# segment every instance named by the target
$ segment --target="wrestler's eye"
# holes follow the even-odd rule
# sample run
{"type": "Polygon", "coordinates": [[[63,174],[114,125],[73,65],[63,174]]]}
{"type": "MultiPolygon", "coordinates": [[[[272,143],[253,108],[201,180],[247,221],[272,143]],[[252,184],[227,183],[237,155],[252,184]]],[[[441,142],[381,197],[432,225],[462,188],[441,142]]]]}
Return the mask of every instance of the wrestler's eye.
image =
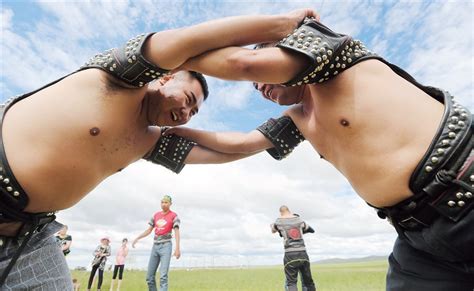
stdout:
{"type": "Polygon", "coordinates": [[[258,84],[254,82],[253,85],[256,90],[258,90],[258,84]]]}

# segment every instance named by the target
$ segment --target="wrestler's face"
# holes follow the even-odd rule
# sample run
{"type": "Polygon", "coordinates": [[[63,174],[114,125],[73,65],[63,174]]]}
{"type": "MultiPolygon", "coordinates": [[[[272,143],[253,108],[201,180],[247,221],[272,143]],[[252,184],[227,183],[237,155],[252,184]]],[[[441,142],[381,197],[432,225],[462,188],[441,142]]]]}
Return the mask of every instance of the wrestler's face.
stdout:
{"type": "Polygon", "coordinates": [[[305,86],[301,86],[287,87],[280,85],[274,84],[254,83],[254,87],[261,93],[264,98],[276,103],[280,105],[291,105],[296,104],[301,102],[303,95],[305,86]]]}
{"type": "Polygon", "coordinates": [[[150,84],[148,93],[153,97],[153,103],[150,107],[151,112],[148,114],[150,121],[157,125],[164,126],[173,126],[182,125],[188,122],[193,116],[197,114],[204,100],[204,95],[202,87],[198,80],[193,77],[186,72],[180,72],[161,79],[153,84],[150,84]]]}

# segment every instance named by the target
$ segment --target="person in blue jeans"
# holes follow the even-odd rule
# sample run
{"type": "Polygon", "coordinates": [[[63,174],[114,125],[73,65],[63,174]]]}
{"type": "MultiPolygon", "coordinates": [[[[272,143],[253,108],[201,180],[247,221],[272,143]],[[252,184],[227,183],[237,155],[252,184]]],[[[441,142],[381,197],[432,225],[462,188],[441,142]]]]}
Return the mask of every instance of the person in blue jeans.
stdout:
{"type": "Polygon", "coordinates": [[[134,249],[138,240],[147,236],[154,230],[155,232],[154,242],[150,256],[146,280],[150,291],[157,291],[155,277],[158,266],[160,266],[160,291],[168,291],[168,274],[172,250],[172,230],[174,229],[176,244],[175,250],[173,255],[178,259],[180,258],[180,233],[179,231],[180,221],[177,214],[170,210],[172,199],[169,195],[165,195],[161,201],[161,205],[162,211],[155,213],[149,222],[149,227],[133,241],[132,246],[134,249]]]}

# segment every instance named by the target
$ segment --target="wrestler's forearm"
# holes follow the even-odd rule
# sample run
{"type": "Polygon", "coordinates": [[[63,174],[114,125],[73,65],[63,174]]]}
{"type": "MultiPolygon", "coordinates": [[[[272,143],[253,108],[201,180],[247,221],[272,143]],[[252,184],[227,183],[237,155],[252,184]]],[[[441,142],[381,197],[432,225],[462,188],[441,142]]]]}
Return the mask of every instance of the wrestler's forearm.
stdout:
{"type": "Polygon", "coordinates": [[[223,153],[211,150],[198,145],[196,147],[195,145],[186,158],[184,162],[186,164],[219,164],[231,162],[245,158],[253,155],[258,153],[258,152],[243,154],[231,154],[223,153]]]}
{"type": "Polygon", "coordinates": [[[228,47],[211,51],[190,59],[181,66],[180,69],[197,71],[207,75],[223,79],[232,80],[250,81],[271,84],[285,83],[293,78],[307,67],[307,59],[302,55],[293,54],[281,49],[275,47],[256,50],[247,49],[238,47],[228,47]]]}
{"type": "Polygon", "coordinates": [[[145,55],[153,62],[163,68],[168,69],[174,69],[178,67],[188,59],[199,55],[205,52],[219,48],[230,46],[240,46],[255,43],[270,42],[278,40],[290,33],[302,22],[305,17],[310,17],[317,16],[315,12],[309,9],[299,9],[283,15],[248,15],[224,18],[210,21],[184,28],[159,32],[153,35],[147,45],[145,51],[145,55]]]}
{"type": "Polygon", "coordinates": [[[248,133],[232,132],[214,132],[181,127],[172,129],[170,131],[189,140],[193,141],[202,146],[215,151],[226,154],[250,154],[264,150],[273,147],[270,141],[263,136],[259,131],[255,130],[248,133]]]}

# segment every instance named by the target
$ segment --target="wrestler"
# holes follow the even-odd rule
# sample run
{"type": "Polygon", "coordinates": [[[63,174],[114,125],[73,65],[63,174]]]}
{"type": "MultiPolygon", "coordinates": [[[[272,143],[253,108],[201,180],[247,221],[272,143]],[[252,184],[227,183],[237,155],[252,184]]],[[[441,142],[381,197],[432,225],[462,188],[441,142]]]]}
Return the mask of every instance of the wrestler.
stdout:
{"type": "Polygon", "coordinates": [[[199,147],[178,137],[161,137],[161,126],[185,125],[197,112],[209,92],[203,75],[193,72],[168,73],[182,64],[188,59],[210,50],[231,45],[245,45],[258,42],[275,41],[293,30],[305,17],[315,15],[311,9],[301,9],[284,15],[270,16],[261,15],[224,18],[189,27],[139,35],[120,47],[97,54],[78,70],[35,91],[12,99],[1,106],[0,147],[0,287],[13,289],[24,288],[28,289],[41,288],[47,290],[72,290],[72,281],[63,256],[57,247],[52,236],[60,226],[52,222],[55,218],[54,211],[71,207],[106,178],[141,158],[163,165],[176,172],[180,171],[185,163],[218,163],[238,158],[244,155],[224,155],[199,147]]]}
{"type": "Polygon", "coordinates": [[[474,285],[474,211],[474,181],[472,115],[467,108],[456,102],[449,93],[440,89],[421,85],[403,70],[371,52],[359,41],[349,36],[334,32],[317,21],[307,20],[300,28],[273,46],[256,50],[233,47],[226,48],[207,53],[186,62],[182,67],[225,79],[255,81],[255,86],[264,97],[280,104],[294,104],[279,119],[271,119],[251,133],[217,133],[181,128],[172,128],[168,134],[178,134],[214,150],[230,153],[249,153],[265,149],[276,159],[284,159],[305,137],[319,154],[345,176],[359,195],[368,203],[377,209],[380,217],[389,219],[399,235],[389,258],[389,268],[387,276],[387,290],[471,290],[474,285]],[[295,66],[304,68],[294,76],[287,70],[295,66]]]}

